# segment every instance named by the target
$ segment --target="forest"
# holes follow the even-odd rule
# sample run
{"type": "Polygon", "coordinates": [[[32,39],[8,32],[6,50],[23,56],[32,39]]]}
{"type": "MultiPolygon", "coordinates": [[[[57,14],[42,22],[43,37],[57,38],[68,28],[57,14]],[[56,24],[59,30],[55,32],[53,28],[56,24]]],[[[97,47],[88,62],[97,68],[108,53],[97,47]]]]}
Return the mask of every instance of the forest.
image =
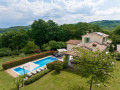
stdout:
{"type": "Polygon", "coordinates": [[[35,20],[29,29],[29,30],[22,29],[15,31],[17,30],[8,31],[1,34],[0,35],[0,56],[17,55],[15,54],[26,53],[24,54],[33,53],[37,53],[41,51],[44,51],[55,50],[59,48],[66,48],[66,41],[70,40],[71,39],[76,39],[80,40],[82,35],[86,34],[86,31],[93,32],[102,32],[110,35],[109,39],[113,41],[113,43],[120,43],[120,26],[116,27],[114,30],[110,31],[111,30],[106,30],[102,29],[99,25],[82,22],[79,22],[75,24],[67,24],[59,25],[55,22],[52,20],[45,21],[41,19],[37,20],[35,20]]]}

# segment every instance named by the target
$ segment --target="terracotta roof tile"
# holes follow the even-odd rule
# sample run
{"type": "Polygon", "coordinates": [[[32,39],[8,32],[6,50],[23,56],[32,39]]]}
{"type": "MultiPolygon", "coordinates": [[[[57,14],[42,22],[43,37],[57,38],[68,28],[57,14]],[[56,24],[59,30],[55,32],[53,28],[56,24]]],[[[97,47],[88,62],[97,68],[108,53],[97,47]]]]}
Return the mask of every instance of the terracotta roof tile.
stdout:
{"type": "MultiPolygon", "coordinates": [[[[107,46],[102,44],[96,43],[96,48],[101,51],[104,51],[107,47],[107,46]]],[[[93,44],[94,42],[90,43],[86,43],[83,47],[87,48],[88,49],[93,50],[93,44]]]]}
{"type": "Polygon", "coordinates": [[[83,41],[79,40],[70,40],[65,43],[70,44],[76,45],[81,43],[83,41]]]}

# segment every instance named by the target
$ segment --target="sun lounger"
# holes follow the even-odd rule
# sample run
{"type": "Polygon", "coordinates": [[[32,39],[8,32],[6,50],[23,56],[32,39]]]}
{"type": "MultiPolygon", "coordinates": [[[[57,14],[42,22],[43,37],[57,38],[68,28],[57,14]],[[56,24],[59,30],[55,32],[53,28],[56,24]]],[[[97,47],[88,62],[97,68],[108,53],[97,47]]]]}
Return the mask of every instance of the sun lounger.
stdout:
{"type": "Polygon", "coordinates": [[[25,77],[24,80],[27,80],[28,78],[29,77],[25,77]]]}
{"type": "Polygon", "coordinates": [[[39,72],[42,70],[38,69],[35,71],[39,72]]]}
{"type": "Polygon", "coordinates": [[[30,77],[33,75],[30,73],[28,73],[27,76],[30,77]]]}
{"type": "Polygon", "coordinates": [[[38,73],[35,71],[30,72],[33,74],[34,74],[38,73]]]}
{"type": "Polygon", "coordinates": [[[45,69],[41,67],[40,69],[43,70],[45,69]]]}

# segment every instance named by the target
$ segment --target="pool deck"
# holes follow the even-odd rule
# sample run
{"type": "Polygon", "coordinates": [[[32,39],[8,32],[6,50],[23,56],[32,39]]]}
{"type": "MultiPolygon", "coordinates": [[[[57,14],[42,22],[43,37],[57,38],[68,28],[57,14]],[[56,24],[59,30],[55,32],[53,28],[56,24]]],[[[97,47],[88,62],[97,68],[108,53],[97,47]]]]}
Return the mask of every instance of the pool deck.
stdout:
{"type": "MultiPolygon", "coordinates": [[[[6,72],[12,76],[14,78],[16,78],[20,75],[13,70],[13,69],[21,66],[25,64],[20,64],[22,65],[19,65],[15,67],[10,68],[4,71],[6,72]]],[[[48,57],[54,57],[55,59],[55,57],[51,55],[43,58],[37,59],[33,61],[30,62],[34,62],[48,57]]],[[[59,59],[57,60],[63,61],[63,59],[59,59]]],[[[43,66],[43,68],[46,68],[46,66],[43,66]]]]}

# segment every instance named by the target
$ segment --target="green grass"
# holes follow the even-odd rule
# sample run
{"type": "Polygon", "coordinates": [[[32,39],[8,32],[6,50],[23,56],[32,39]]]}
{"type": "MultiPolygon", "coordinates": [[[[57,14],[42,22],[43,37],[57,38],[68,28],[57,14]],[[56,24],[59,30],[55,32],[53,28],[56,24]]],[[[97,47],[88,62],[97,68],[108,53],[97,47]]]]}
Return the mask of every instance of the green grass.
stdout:
{"type": "MultiPolygon", "coordinates": [[[[83,78],[74,72],[70,70],[62,70],[64,71],[60,71],[62,72],[58,74],[53,71],[49,73],[37,81],[29,85],[25,86],[22,88],[20,89],[23,90],[39,90],[37,89],[42,90],[68,90],[69,88],[77,86],[84,87],[84,90],[89,90],[89,85],[87,85],[86,81],[89,79],[83,78]]],[[[117,62],[116,64],[116,68],[119,69],[115,71],[113,77],[110,82],[110,83],[106,85],[108,87],[104,87],[103,85],[101,85],[98,87],[95,85],[93,85],[93,89],[91,90],[120,90],[120,68],[119,70],[120,66],[120,62],[117,62]]]]}
{"type": "MultiPolygon", "coordinates": [[[[22,57],[19,57],[19,55],[15,55],[15,57],[13,58],[10,56],[8,56],[4,58],[0,58],[0,90],[3,90],[3,88],[6,90],[10,90],[10,89],[15,87],[15,85],[13,83],[14,78],[4,71],[2,67],[2,63],[9,61],[16,60],[22,57]]],[[[29,55],[25,55],[27,56],[34,55],[32,54],[27,54],[29,55]]]]}

